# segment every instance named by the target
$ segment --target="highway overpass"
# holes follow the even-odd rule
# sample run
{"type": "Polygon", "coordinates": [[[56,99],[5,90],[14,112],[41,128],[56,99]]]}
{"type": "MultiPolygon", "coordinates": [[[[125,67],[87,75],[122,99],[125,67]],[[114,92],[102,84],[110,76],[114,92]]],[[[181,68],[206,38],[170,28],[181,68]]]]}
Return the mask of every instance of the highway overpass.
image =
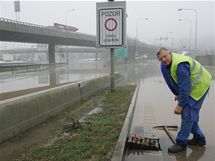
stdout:
{"type": "Polygon", "coordinates": [[[3,18],[0,18],[0,41],[18,42],[29,43],[51,44],[60,45],[84,46],[95,47],[96,43],[96,37],[93,35],[91,35],[75,32],[66,31],[58,29],[49,28],[46,26],[37,25],[24,22],[16,21],[3,18]]]}

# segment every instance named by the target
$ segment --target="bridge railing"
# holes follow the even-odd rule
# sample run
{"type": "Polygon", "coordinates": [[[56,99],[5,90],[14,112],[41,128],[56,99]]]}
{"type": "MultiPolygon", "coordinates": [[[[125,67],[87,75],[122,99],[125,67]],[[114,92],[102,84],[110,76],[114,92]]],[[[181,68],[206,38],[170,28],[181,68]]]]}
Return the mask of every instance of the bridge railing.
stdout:
{"type": "Polygon", "coordinates": [[[8,22],[11,23],[20,24],[28,26],[36,27],[43,28],[48,28],[45,26],[39,25],[25,22],[13,20],[5,18],[0,17],[0,21],[8,22]]]}
{"type": "Polygon", "coordinates": [[[19,24],[32,27],[40,28],[52,30],[64,32],[70,32],[72,31],[64,30],[63,30],[59,28],[55,28],[51,26],[44,26],[30,23],[19,21],[9,19],[0,17],[0,23],[1,21],[15,24],[19,24]]]}

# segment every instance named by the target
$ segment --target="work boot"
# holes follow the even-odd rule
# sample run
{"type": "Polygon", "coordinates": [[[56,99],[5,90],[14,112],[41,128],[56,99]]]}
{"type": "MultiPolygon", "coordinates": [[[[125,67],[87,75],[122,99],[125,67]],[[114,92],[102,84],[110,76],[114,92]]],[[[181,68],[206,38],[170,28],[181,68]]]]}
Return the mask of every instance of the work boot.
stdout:
{"type": "Polygon", "coordinates": [[[168,152],[171,153],[176,153],[181,152],[186,150],[186,145],[182,146],[184,145],[175,144],[173,145],[172,146],[168,148],[168,152]]]}
{"type": "Polygon", "coordinates": [[[192,139],[187,141],[187,144],[190,145],[202,146],[206,145],[206,143],[205,139],[203,140],[198,139],[194,138],[192,139]]]}

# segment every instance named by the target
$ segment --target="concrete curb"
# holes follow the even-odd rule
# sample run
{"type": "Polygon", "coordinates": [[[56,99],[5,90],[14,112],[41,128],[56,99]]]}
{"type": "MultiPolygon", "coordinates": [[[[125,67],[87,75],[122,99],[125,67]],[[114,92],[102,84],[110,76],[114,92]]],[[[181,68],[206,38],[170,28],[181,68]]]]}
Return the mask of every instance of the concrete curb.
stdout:
{"type": "Polygon", "coordinates": [[[111,161],[122,161],[124,157],[124,153],[125,145],[128,135],[128,133],[129,133],[132,120],[135,107],[136,103],[137,93],[138,95],[139,86],[137,86],[133,95],[132,100],[130,105],[125,119],[124,122],[123,126],[121,130],[120,135],[119,137],[113,153],[111,161]]]}

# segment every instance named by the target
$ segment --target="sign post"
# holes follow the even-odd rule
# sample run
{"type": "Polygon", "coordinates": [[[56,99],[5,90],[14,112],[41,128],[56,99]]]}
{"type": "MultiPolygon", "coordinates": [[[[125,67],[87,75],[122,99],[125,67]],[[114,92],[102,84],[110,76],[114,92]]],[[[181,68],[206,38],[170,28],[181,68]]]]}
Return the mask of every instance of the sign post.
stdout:
{"type": "Polygon", "coordinates": [[[104,2],[98,3],[96,4],[97,12],[97,37],[96,46],[100,48],[110,48],[110,63],[111,67],[110,72],[110,81],[111,91],[113,92],[115,88],[114,66],[114,48],[120,48],[125,47],[127,46],[126,37],[126,5],[125,1],[115,2],[113,1],[115,0],[109,0],[109,2],[104,2]]]}
{"type": "Polygon", "coordinates": [[[17,1],[14,1],[14,9],[16,16],[16,21],[19,20],[17,21],[21,20],[19,18],[20,7],[20,3],[19,0],[15,0],[17,1]]]}

